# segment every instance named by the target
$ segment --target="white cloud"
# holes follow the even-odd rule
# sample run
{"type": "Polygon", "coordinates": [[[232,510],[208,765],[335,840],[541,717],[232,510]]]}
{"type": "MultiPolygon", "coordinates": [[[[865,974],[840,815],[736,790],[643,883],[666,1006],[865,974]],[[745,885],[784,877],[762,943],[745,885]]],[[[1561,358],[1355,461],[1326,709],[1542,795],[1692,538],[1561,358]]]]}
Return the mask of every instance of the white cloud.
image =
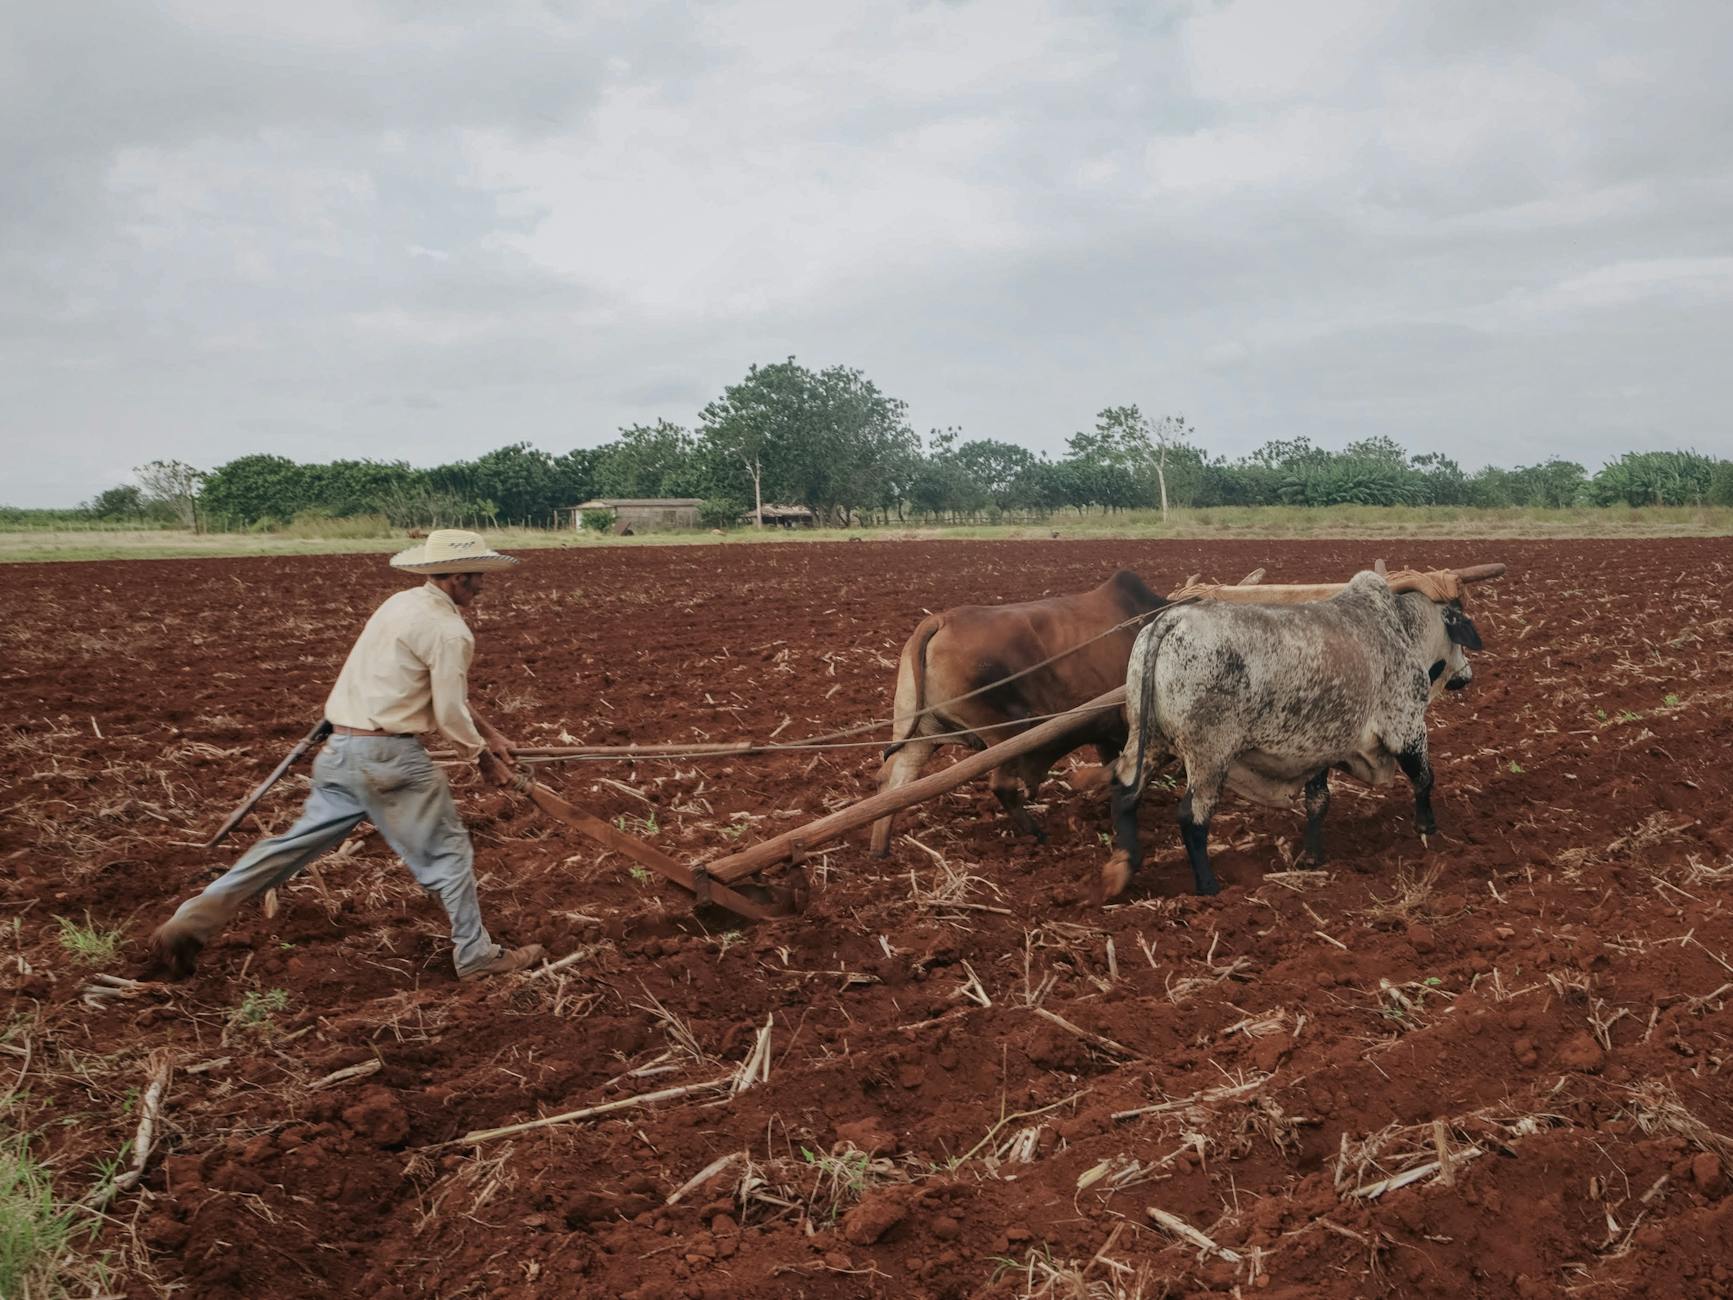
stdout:
{"type": "Polygon", "coordinates": [[[1250,103],[1332,99],[1375,63],[1376,49],[1398,9],[1386,0],[1233,0],[1229,3],[1202,4],[1180,31],[1191,88],[1202,98],[1236,107],[1250,103]]]}
{"type": "MultiPolygon", "coordinates": [[[[602,288],[626,311],[657,319],[697,316],[723,320],[774,312],[867,281],[916,274],[952,259],[1011,251],[1025,243],[1008,177],[995,165],[1014,144],[1015,124],[1005,115],[975,110],[908,115],[899,98],[911,78],[931,97],[978,73],[1053,75],[1034,58],[1027,31],[1010,42],[990,39],[1000,26],[983,27],[973,48],[947,29],[945,42],[976,56],[951,65],[951,81],[928,80],[929,49],[881,62],[850,44],[859,33],[834,10],[814,5],[774,38],[751,70],[733,69],[678,86],[637,82],[605,89],[585,130],[562,139],[526,142],[497,131],[465,135],[465,155],[475,183],[502,195],[503,210],[526,227],[501,241],[555,273],[602,288]],[[862,131],[878,108],[890,119],[884,128],[862,131]],[[848,78],[848,57],[859,57],[858,77],[848,78]]],[[[995,81],[995,94],[1015,94],[1017,86],[995,81]]],[[[982,27],[982,9],[967,12],[982,27]]]]}
{"type": "Polygon", "coordinates": [[[1145,156],[1150,197],[1158,200],[1168,193],[1206,201],[1231,203],[1262,200],[1270,189],[1288,187],[1312,192],[1346,177],[1367,134],[1367,124],[1356,114],[1298,106],[1273,114],[1265,120],[1202,129],[1185,135],[1156,137],[1149,143],[1145,156]]]}
{"type": "Polygon", "coordinates": [[[1562,279],[1538,294],[1516,299],[1515,304],[1526,311],[1553,314],[1575,312],[1584,308],[1620,308],[1642,300],[1681,298],[1706,303],[1733,299],[1733,256],[1639,259],[1600,266],[1562,279]]]}
{"type": "Polygon", "coordinates": [[[0,428],[33,455],[14,460],[3,497],[35,504],[83,499],[134,462],[164,455],[209,465],[248,451],[453,458],[521,437],[560,450],[657,415],[683,421],[749,364],[785,356],[858,366],[912,405],[912,419],[1052,449],[1112,401],[1186,411],[1215,450],[1242,451],[1272,436],[1388,433],[1479,461],[1562,454],[1589,461],[1642,440],[1724,446],[1723,357],[1733,339],[1733,170],[1727,142],[1733,87],[1722,68],[1733,8],[1703,5],[1657,10],[1602,1],[1504,6],[1192,0],[1155,7],[1082,0],[499,4],[327,0],[267,9],[212,0],[149,0],[96,13],[76,5],[10,6],[0,28],[0,428]]]}

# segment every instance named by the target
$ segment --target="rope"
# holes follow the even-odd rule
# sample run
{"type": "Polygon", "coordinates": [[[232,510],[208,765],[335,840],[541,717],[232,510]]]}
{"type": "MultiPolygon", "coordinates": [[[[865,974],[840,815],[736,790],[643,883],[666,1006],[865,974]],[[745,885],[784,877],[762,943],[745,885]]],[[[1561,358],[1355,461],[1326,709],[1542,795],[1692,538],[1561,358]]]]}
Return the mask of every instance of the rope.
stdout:
{"type": "MultiPolygon", "coordinates": [[[[625,754],[587,754],[530,756],[515,759],[518,765],[548,764],[572,762],[662,761],[671,762],[718,757],[749,757],[765,753],[862,748],[882,748],[882,740],[829,742],[815,737],[811,740],[753,747],[743,750],[739,748],[691,751],[674,754],[629,755],[625,754]]],[[[990,732],[1013,726],[1022,727],[1081,711],[1081,706],[1041,715],[1033,715],[979,728],[927,734],[911,738],[911,742],[932,742],[969,737],[981,732],[990,732]]],[[[1096,712],[1117,706],[1100,706],[1096,712]]],[[[454,765],[467,765],[454,760],[454,765]]]]}
{"type": "MultiPolygon", "coordinates": [[[[867,722],[833,732],[789,742],[768,742],[745,751],[739,749],[691,752],[662,756],[614,755],[569,755],[528,757],[515,760],[521,764],[616,761],[626,758],[636,761],[676,761],[769,753],[883,747],[883,740],[852,741],[848,738],[933,714],[956,703],[978,696],[1046,667],[1101,640],[1146,621],[1180,605],[1198,602],[1197,596],[1187,596],[1159,608],[1134,615],[1084,641],[1060,651],[1043,660],[970,691],[906,714],[867,722]]],[[[943,741],[975,736],[978,731],[989,732],[1011,726],[1023,726],[1048,720],[1076,710],[1064,709],[1052,713],[1021,718],[977,729],[969,728],[909,737],[910,741],[943,741]]]]}
{"type": "MultiPolygon", "coordinates": [[[[664,755],[630,755],[614,754],[535,756],[516,759],[520,765],[578,762],[656,761],[681,761],[733,756],[738,757],[769,753],[883,747],[883,740],[852,741],[848,738],[924,717],[1038,671],[1105,638],[1149,620],[1179,606],[1199,602],[1200,596],[1188,594],[1159,608],[1134,615],[1084,641],[1060,651],[1039,662],[964,693],[914,711],[791,742],[769,742],[743,750],[737,748],[664,755]]],[[[1076,711],[1076,708],[1011,720],[977,729],[969,728],[909,737],[910,741],[942,741],[959,739],[1008,727],[1035,724],[1076,711]]],[[[442,765],[467,765],[455,760],[442,765]]]]}
{"type": "MultiPolygon", "coordinates": [[[[1196,603],[1198,598],[1188,597],[1182,600],[1170,602],[1160,608],[1132,616],[1084,641],[1056,653],[1037,663],[972,690],[907,714],[897,715],[799,741],[764,745],[762,749],[773,750],[778,748],[801,749],[838,740],[923,717],[987,692],[1040,670],[1105,638],[1157,616],[1182,604],[1196,603]]],[[[925,736],[911,736],[909,740],[940,739],[973,734],[973,728],[925,736]]],[[[1061,715],[1055,713],[1035,718],[1013,720],[1017,722],[1044,720],[1061,715]]],[[[1012,723],[990,725],[985,731],[1012,723]]],[[[877,746],[883,742],[867,742],[877,746]]]]}
{"type": "MultiPolygon", "coordinates": [[[[521,765],[579,762],[650,761],[679,761],[772,753],[882,747],[883,740],[853,741],[848,738],[928,716],[1038,671],[1105,638],[1186,605],[1203,602],[1230,588],[1225,584],[1190,583],[1162,606],[1130,617],[1076,645],[1060,651],[1039,662],[964,693],[914,711],[791,742],[769,742],[742,750],[738,748],[664,755],[632,755],[610,754],[525,757],[515,760],[521,765]]],[[[1420,590],[1435,600],[1461,596],[1462,583],[1455,571],[1420,572],[1403,569],[1387,576],[1393,590],[1420,590]]],[[[1077,710],[1069,709],[976,728],[969,728],[909,737],[910,742],[955,740],[1008,727],[1039,723],[1077,710]]]]}

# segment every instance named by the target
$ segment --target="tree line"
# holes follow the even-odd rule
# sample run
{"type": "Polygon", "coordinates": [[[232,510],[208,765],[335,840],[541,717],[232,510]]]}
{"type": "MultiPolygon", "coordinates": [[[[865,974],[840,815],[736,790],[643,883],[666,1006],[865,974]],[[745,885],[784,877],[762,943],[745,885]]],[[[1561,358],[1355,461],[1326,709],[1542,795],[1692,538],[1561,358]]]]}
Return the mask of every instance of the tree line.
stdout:
{"type": "Polygon", "coordinates": [[[1441,452],[1412,454],[1389,437],[1372,437],[1329,451],[1302,437],[1275,439],[1237,460],[1210,454],[1183,416],[1148,417],[1135,405],[1104,408],[1092,428],[1072,433],[1058,458],[950,428],[917,435],[902,401],[886,395],[860,371],[840,366],[814,371],[792,359],[757,367],[703,408],[691,429],[665,420],[622,428],[611,442],[556,455],[519,442],[470,460],[431,467],[362,459],[306,464],[268,453],[244,456],[206,471],[174,461],[156,461],[135,471],[136,482],[107,489],[78,508],[83,517],[100,520],[148,519],[223,530],[268,528],[312,518],[382,516],[395,526],[551,524],[560,510],[595,497],[698,497],[704,526],[731,526],[750,516],[760,503],[804,504],[822,521],[846,526],[882,522],[973,522],[1155,507],[1393,505],[1565,507],[1583,505],[1733,505],[1733,462],[1688,451],[1627,452],[1590,474],[1584,465],[1557,457],[1535,465],[1467,471],[1441,452]]]}

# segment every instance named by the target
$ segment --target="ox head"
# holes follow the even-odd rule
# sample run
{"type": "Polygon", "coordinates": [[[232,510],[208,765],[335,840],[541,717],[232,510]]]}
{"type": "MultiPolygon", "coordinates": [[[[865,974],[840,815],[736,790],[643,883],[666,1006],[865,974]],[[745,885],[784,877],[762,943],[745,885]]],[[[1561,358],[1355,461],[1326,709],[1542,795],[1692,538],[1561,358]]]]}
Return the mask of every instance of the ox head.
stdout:
{"type": "Polygon", "coordinates": [[[1429,657],[1428,674],[1434,699],[1442,689],[1461,690],[1473,679],[1466,651],[1483,649],[1483,643],[1475,626],[1463,610],[1459,601],[1449,601],[1433,605],[1438,619],[1428,629],[1426,650],[1429,657]]]}

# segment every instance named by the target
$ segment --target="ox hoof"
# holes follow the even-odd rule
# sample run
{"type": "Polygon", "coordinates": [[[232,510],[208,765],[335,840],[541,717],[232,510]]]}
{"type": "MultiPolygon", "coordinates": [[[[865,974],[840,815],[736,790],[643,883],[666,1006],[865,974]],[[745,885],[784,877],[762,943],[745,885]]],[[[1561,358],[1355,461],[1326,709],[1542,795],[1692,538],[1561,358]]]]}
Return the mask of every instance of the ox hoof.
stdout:
{"type": "Polygon", "coordinates": [[[1129,886],[1132,870],[1128,853],[1123,850],[1117,850],[1102,867],[1100,882],[1100,902],[1104,903],[1115,899],[1123,895],[1129,886]]]}
{"type": "Polygon", "coordinates": [[[1111,768],[1105,765],[1072,768],[1066,775],[1067,782],[1074,791],[1085,793],[1099,789],[1107,785],[1111,778],[1111,768]]]}

